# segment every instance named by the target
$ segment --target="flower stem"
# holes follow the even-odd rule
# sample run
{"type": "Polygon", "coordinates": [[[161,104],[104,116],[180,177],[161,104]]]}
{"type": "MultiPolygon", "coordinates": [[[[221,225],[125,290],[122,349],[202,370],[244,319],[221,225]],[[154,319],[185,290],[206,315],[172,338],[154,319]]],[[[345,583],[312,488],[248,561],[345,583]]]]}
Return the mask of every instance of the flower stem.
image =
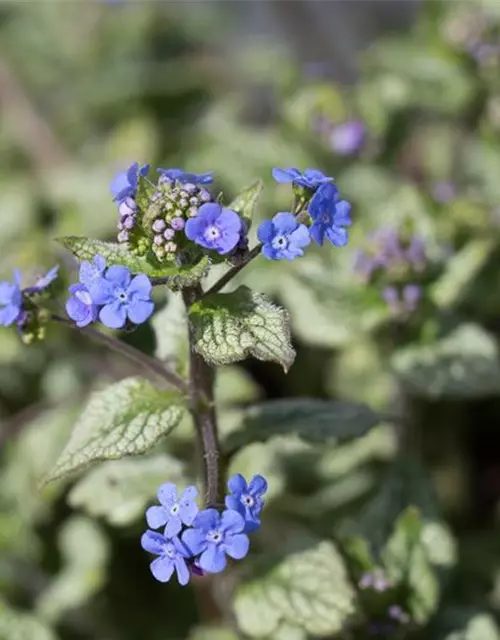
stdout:
{"type": "Polygon", "coordinates": [[[138,364],[143,368],[152,372],[186,395],[189,391],[189,386],[179,375],[165,367],[162,362],[143,353],[137,349],[123,342],[92,327],[79,328],[72,322],[66,318],[52,313],[51,319],[64,325],[80,331],[94,340],[103,344],[132,361],[138,364]]]}
{"type": "MultiPolygon", "coordinates": [[[[214,385],[215,373],[214,368],[207,364],[203,358],[195,351],[193,341],[193,326],[189,322],[190,364],[190,372],[189,379],[191,403],[190,409],[193,419],[203,463],[203,470],[205,490],[205,507],[214,507],[222,504],[223,486],[224,480],[220,462],[221,458],[218,437],[214,393],[214,385]]],[[[183,289],[182,294],[187,309],[202,296],[201,286],[197,286],[183,289]]]]}
{"type": "Polygon", "coordinates": [[[238,273],[256,257],[259,255],[263,245],[259,243],[248,253],[243,261],[239,264],[234,266],[227,271],[212,287],[201,295],[205,296],[217,293],[229,283],[238,273]]]}

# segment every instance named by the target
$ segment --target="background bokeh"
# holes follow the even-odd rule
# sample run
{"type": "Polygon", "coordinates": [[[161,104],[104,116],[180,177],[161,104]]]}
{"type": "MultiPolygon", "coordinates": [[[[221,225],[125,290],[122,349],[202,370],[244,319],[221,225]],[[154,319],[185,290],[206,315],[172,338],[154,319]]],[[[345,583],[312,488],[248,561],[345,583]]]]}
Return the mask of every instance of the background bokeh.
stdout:
{"type": "MultiPolygon", "coordinates": [[[[273,166],[317,167],[334,178],[343,196],[352,203],[353,226],[347,248],[311,248],[304,258],[285,264],[256,259],[237,278],[290,310],[297,361],[287,376],[276,366],[252,360],[219,371],[217,385],[221,430],[228,434],[243,408],[263,399],[307,397],[365,402],[388,418],[365,435],[318,447],[289,433],[244,447],[231,462],[234,472],[266,474],[270,482],[269,513],[258,548],[279,548],[284,537],[315,535],[337,540],[357,595],[358,619],[332,638],[356,640],[375,636],[432,640],[499,640],[500,598],[500,363],[497,344],[500,336],[500,3],[491,2],[313,2],[139,2],[111,0],[100,2],[5,2],[0,4],[0,266],[3,279],[20,267],[27,282],[58,261],[62,266],[59,288],[61,309],[76,265],[54,238],[71,234],[114,239],[118,217],[107,186],[115,173],[135,161],[199,172],[215,170],[217,187],[228,201],[259,176],[266,182],[257,217],[261,220],[289,207],[289,190],[270,179],[273,166]],[[422,544],[431,559],[393,598],[409,617],[388,628],[379,626],[385,601],[363,589],[361,568],[369,568],[360,541],[383,547],[400,513],[413,504],[428,524],[422,544]],[[423,245],[422,266],[386,265],[364,277],[359,268],[360,251],[381,252],[380,229],[423,245]],[[419,303],[398,310],[387,291],[418,282],[419,303]]],[[[91,389],[136,373],[133,366],[68,328],[51,326],[43,343],[25,346],[13,330],[0,330],[0,640],[228,640],[249,637],[297,640],[318,636],[295,615],[304,603],[290,599],[287,622],[267,636],[258,631],[259,608],[243,615],[247,636],[236,630],[230,583],[199,582],[186,589],[154,582],[139,543],[146,508],[161,481],[181,481],[192,460],[192,432],[186,424],[147,457],[107,463],[72,479],[40,488],[39,481],[56,460],[91,389]]],[[[180,340],[174,301],[155,320],[122,338],[150,353],[170,358],[180,340]]]]}

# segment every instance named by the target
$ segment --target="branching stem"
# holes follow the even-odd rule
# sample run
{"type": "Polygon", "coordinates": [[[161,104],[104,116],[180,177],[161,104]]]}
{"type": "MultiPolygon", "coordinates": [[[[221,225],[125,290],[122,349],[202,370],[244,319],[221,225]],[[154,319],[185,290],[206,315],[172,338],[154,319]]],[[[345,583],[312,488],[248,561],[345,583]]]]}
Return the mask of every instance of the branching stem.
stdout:
{"type": "Polygon", "coordinates": [[[167,368],[162,362],[143,353],[137,349],[112,336],[106,334],[92,327],[87,327],[79,328],[72,322],[66,318],[53,313],[51,317],[54,321],[78,330],[92,339],[105,345],[109,348],[121,354],[128,359],[138,364],[143,368],[152,372],[172,386],[176,388],[185,394],[189,394],[189,386],[179,375],[167,368]]]}
{"type": "MultiPolygon", "coordinates": [[[[194,422],[203,463],[205,491],[205,506],[214,507],[222,503],[222,487],[224,480],[221,464],[220,446],[218,439],[214,392],[215,370],[194,350],[194,343],[193,326],[189,322],[190,364],[190,376],[189,380],[191,404],[190,409],[194,422]]],[[[183,288],[183,298],[187,309],[202,296],[201,287],[183,288]]]]}

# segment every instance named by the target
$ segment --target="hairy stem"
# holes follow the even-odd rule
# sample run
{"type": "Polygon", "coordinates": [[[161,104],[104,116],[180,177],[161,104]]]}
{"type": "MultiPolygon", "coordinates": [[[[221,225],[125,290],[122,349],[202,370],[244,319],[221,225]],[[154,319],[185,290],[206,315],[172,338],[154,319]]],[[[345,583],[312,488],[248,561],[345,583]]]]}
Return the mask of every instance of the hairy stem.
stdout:
{"type": "Polygon", "coordinates": [[[51,318],[55,321],[77,330],[88,336],[92,339],[105,345],[109,348],[121,354],[125,357],[141,366],[143,368],[152,372],[172,386],[178,389],[186,395],[189,391],[189,386],[178,374],[166,368],[162,362],[145,354],[133,347],[92,327],[79,328],[69,320],[56,314],[52,314],[51,318]]]}
{"type": "MultiPolygon", "coordinates": [[[[190,362],[190,376],[189,380],[191,401],[190,408],[194,423],[203,463],[203,470],[205,490],[205,506],[212,507],[219,505],[222,501],[222,486],[224,481],[220,463],[221,459],[218,439],[214,393],[214,369],[194,350],[193,339],[193,327],[189,322],[190,362]]],[[[187,309],[202,296],[201,286],[183,289],[183,298],[187,309]]]]}
{"type": "Polygon", "coordinates": [[[217,293],[229,283],[246,265],[259,255],[263,245],[260,243],[250,251],[241,263],[230,268],[212,287],[202,294],[204,296],[217,293]]]}

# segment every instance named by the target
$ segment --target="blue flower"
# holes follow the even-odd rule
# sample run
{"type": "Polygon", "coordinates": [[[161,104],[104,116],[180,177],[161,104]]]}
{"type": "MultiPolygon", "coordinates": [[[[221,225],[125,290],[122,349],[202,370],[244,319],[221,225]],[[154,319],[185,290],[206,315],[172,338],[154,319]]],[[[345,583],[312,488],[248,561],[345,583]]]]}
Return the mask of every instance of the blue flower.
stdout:
{"type": "Polygon", "coordinates": [[[323,244],[325,236],[333,244],[337,246],[343,246],[347,244],[348,240],[347,230],[343,227],[351,225],[350,211],[351,207],[349,203],[345,200],[339,201],[338,191],[334,185],[330,184],[326,184],[319,189],[313,197],[309,206],[309,212],[313,220],[313,223],[310,228],[310,233],[312,237],[319,245],[323,244]]]}
{"type": "Polygon", "coordinates": [[[263,495],[267,490],[267,481],[260,475],[255,475],[248,485],[245,479],[241,474],[235,474],[228,482],[228,487],[232,495],[226,496],[225,503],[227,508],[237,511],[244,517],[246,525],[245,532],[248,533],[255,531],[260,527],[260,514],[264,505],[263,495]]]}
{"type": "Polygon", "coordinates": [[[179,498],[177,496],[177,487],[173,484],[169,483],[165,483],[158,489],[158,500],[162,506],[152,506],[146,512],[146,518],[149,527],[153,529],[166,525],[165,534],[168,538],[178,535],[182,529],[183,524],[188,526],[192,525],[194,519],[198,512],[198,507],[195,501],[198,492],[194,486],[187,487],[181,494],[179,498]]]}
{"type": "Polygon", "coordinates": [[[75,321],[77,326],[81,328],[97,320],[98,312],[98,306],[94,303],[88,290],[83,284],[78,283],[70,285],[69,290],[71,296],[67,301],[65,306],[68,316],[75,321]]]}
{"type": "Polygon", "coordinates": [[[13,282],[0,281],[0,325],[5,326],[9,326],[19,320],[23,314],[22,306],[23,302],[23,295],[20,287],[21,283],[21,273],[16,269],[13,274],[13,282]]]}
{"type": "Polygon", "coordinates": [[[101,280],[106,269],[106,259],[100,255],[95,255],[92,262],[84,261],[81,263],[79,271],[79,280],[82,285],[89,289],[97,282],[101,280]]]}
{"type": "Polygon", "coordinates": [[[187,183],[204,185],[213,183],[212,172],[197,174],[184,172],[182,169],[166,169],[158,168],[157,170],[161,175],[161,176],[169,179],[172,181],[176,181],[184,184],[187,183]]]}
{"type": "Polygon", "coordinates": [[[36,294],[41,293],[49,287],[53,281],[57,278],[59,269],[59,265],[57,265],[52,268],[44,275],[38,278],[34,286],[28,287],[23,290],[23,293],[28,294],[36,294]]]}
{"type": "Polygon", "coordinates": [[[245,519],[235,510],[226,510],[221,514],[215,509],[207,509],[198,513],[193,523],[193,528],[186,530],[182,536],[182,541],[194,557],[199,555],[198,566],[203,570],[210,573],[219,573],[225,569],[227,563],[226,554],[234,559],[241,559],[247,555],[249,547],[249,537],[244,533],[245,525],[245,519]]]}
{"type": "Polygon", "coordinates": [[[107,269],[103,277],[97,280],[89,289],[90,295],[94,304],[103,305],[99,313],[99,318],[102,323],[110,328],[122,328],[128,319],[137,325],[146,321],[154,311],[154,305],[151,299],[152,286],[148,276],[141,274],[132,278],[130,271],[125,266],[113,265],[107,269]]]}
{"type": "Polygon", "coordinates": [[[179,583],[183,586],[189,582],[190,576],[190,572],[186,563],[186,558],[189,558],[191,554],[184,544],[176,537],[169,538],[159,533],[153,531],[147,530],[143,535],[141,539],[141,546],[147,551],[158,556],[150,565],[151,572],[156,579],[161,582],[168,582],[175,570],[179,583]]]}
{"type": "Polygon", "coordinates": [[[187,220],[185,227],[185,233],[188,238],[204,248],[216,251],[222,255],[227,254],[235,248],[239,241],[243,227],[241,219],[238,214],[230,209],[223,208],[219,203],[206,203],[198,209],[196,216],[187,220]]]}
{"type": "Polygon", "coordinates": [[[133,163],[128,169],[117,174],[113,179],[110,186],[110,189],[113,196],[113,200],[119,203],[129,197],[134,198],[137,192],[139,177],[147,175],[150,165],[148,164],[140,166],[138,163],[133,163]]]}
{"type": "Polygon", "coordinates": [[[269,259],[276,260],[285,259],[292,260],[296,257],[303,255],[302,247],[307,246],[310,242],[310,235],[307,227],[303,224],[299,224],[295,218],[291,213],[284,212],[280,212],[273,217],[272,221],[266,220],[259,227],[257,233],[259,241],[263,243],[262,253],[269,259]]]}
{"type": "Polygon", "coordinates": [[[272,172],[273,178],[279,183],[289,183],[313,190],[315,190],[322,185],[332,182],[334,178],[325,176],[321,171],[309,168],[303,173],[295,168],[282,169],[280,168],[274,168],[272,172]]]}

